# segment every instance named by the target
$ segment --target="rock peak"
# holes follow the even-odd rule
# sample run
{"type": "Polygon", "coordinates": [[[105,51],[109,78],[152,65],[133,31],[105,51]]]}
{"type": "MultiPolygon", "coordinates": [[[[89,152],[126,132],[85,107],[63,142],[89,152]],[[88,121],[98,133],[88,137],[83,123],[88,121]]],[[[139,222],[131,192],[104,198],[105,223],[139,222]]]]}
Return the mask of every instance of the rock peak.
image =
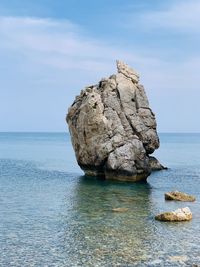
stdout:
{"type": "Polygon", "coordinates": [[[116,61],[118,73],[121,73],[122,74],[127,78],[131,79],[134,83],[138,83],[139,81],[139,75],[134,69],[130,67],[125,63],[121,61],[117,60],[116,61]]]}

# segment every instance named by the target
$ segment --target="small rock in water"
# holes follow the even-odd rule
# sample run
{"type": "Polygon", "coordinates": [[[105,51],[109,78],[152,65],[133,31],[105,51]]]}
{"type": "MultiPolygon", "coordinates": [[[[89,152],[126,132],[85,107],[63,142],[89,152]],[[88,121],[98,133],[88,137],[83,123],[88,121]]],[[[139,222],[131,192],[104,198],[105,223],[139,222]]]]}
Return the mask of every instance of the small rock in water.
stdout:
{"type": "Polygon", "coordinates": [[[192,213],[188,207],[183,208],[179,209],[178,209],[174,211],[169,212],[165,212],[157,215],[155,217],[156,220],[163,221],[169,221],[173,222],[184,221],[188,221],[192,219],[192,213]]]}
{"type": "Polygon", "coordinates": [[[113,208],[112,211],[115,212],[124,212],[128,211],[128,208],[118,207],[120,208],[113,208]]]}
{"type": "Polygon", "coordinates": [[[172,191],[174,192],[169,192],[165,193],[165,200],[172,200],[179,201],[192,202],[196,200],[197,199],[193,196],[182,192],[176,191],[172,191]]]}
{"type": "Polygon", "coordinates": [[[188,261],[188,257],[185,255],[179,255],[175,256],[171,256],[170,259],[171,261],[176,262],[185,263],[183,262],[188,261]]]}

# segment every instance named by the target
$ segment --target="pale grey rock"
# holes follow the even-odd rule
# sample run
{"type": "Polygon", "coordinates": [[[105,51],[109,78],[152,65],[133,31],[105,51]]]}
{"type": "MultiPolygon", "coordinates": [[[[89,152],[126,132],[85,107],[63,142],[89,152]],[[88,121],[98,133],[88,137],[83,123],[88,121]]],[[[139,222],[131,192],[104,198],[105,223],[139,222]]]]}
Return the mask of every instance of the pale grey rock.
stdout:
{"type": "Polygon", "coordinates": [[[156,123],[155,116],[151,109],[143,86],[138,84],[139,80],[139,75],[131,68],[122,62],[117,61],[118,74],[102,79],[98,85],[92,85],[85,88],[76,99],[68,111],[67,120],[71,137],[77,160],[79,165],[84,171],[86,175],[103,176],[108,179],[134,181],[145,180],[151,172],[151,166],[149,158],[149,154],[153,153],[159,146],[159,140],[156,129],[156,123]]]}
{"type": "Polygon", "coordinates": [[[121,73],[129,79],[133,81],[131,82],[138,83],[139,81],[139,74],[132,68],[128,66],[128,65],[121,61],[117,60],[117,65],[118,73],[121,73]]]}

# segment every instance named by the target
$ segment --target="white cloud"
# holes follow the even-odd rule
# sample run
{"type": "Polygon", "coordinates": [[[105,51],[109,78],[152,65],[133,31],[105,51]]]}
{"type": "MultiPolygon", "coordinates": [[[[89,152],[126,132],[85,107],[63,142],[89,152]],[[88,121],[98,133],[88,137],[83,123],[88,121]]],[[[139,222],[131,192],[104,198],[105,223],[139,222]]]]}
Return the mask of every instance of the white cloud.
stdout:
{"type": "Polygon", "coordinates": [[[186,1],[184,0],[180,1],[181,0],[177,1],[171,2],[171,4],[163,9],[156,11],[146,12],[140,15],[140,21],[146,29],[153,28],[163,28],[178,31],[185,33],[185,32],[189,33],[200,32],[200,26],[199,28],[200,22],[200,1],[196,0],[186,1]]]}
{"type": "MultiPolygon", "coordinates": [[[[33,119],[30,123],[29,129],[36,128],[40,120],[41,114],[44,114],[45,119],[41,122],[47,124],[49,116],[56,119],[49,124],[54,125],[60,120],[60,129],[62,129],[63,122],[62,120],[66,107],[70,105],[75,95],[79,93],[83,86],[91,82],[97,82],[101,77],[109,75],[116,71],[114,59],[121,59],[129,63],[141,73],[141,79],[144,84],[153,107],[158,116],[158,125],[160,125],[162,131],[169,130],[176,131],[177,124],[170,128],[171,119],[177,122],[179,118],[176,115],[177,110],[182,110],[184,118],[192,117],[193,113],[193,105],[197,109],[198,96],[189,103],[187,99],[191,99],[191,92],[198,94],[198,84],[200,84],[200,78],[198,74],[200,67],[200,55],[194,55],[178,61],[173,59],[173,62],[155,51],[150,50],[145,44],[139,48],[132,45],[132,50],[121,47],[108,41],[103,41],[97,38],[92,37],[87,33],[81,27],[66,20],[57,20],[36,18],[8,17],[0,17],[0,43],[1,67],[0,78],[2,83],[0,88],[1,100],[6,93],[8,100],[14,103],[4,105],[4,110],[15,108],[18,104],[17,112],[22,121],[21,124],[26,125],[27,119],[22,120],[24,115],[24,109],[19,115],[19,109],[25,102],[24,97],[27,87],[31,92],[31,101],[27,102],[28,107],[32,112],[33,119]],[[35,111],[35,104],[40,96],[41,102],[35,111]],[[168,122],[165,123],[166,111],[168,112],[168,122]],[[2,94],[2,89],[6,91],[10,91],[2,94]],[[18,98],[16,103],[13,95],[18,98]],[[45,102],[45,112],[43,102],[45,102]],[[58,87],[61,90],[57,92],[58,87]],[[41,94],[41,87],[43,91],[41,94]],[[57,101],[55,105],[55,98],[57,101]]],[[[152,25],[156,25],[163,15],[166,21],[171,16],[171,25],[173,25],[173,17],[177,11],[174,7],[161,14],[159,12],[148,14],[147,20],[151,20],[152,25]]],[[[178,128],[184,131],[185,121],[178,128]]],[[[9,124],[11,130],[13,122],[11,117],[9,124]]],[[[179,20],[181,28],[181,14],[179,20]]],[[[0,114],[4,114],[2,110],[0,114]]]]}
{"type": "MultiPolygon", "coordinates": [[[[186,88],[191,80],[187,78],[189,72],[193,79],[194,83],[198,79],[195,75],[200,66],[199,60],[199,56],[194,56],[178,61],[162,60],[162,54],[159,58],[155,51],[150,51],[146,46],[146,52],[143,46],[139,49],[133,47],[133,52],[124,48],[90,37],[81,27],[66,20],[59,20],[23,17],[0,17],[0,52],[9,54],[11,51],[13,55],[22,55],[21,60],[23,64],[27,63],[37,70],[42,67],[47,68],[52,67],[56,72],[68,70],[81,71],[100,75],[109,74],[115,71],[114,60],[121,59],[126,61],[141,72],[145,80],[152,85],[156,83],[164,88],[166,85],[165,80],[170,80],[180,88],[186,88]],[[195,69],[191,72],[191,68],[195,69]]],[[[163,14],[173,17],[178,12],[178,6],[174,6],[168,11],[162,11],[163,14]]],[[[161,17],[161,13],[152,13],[150,17],[155,18],[161,17]]],[[[186,4],[182,4],[179,9],[186,10],[186,4]]],[[[73,80],[73,76],[68,78],[73,80]]],[[[182,13],[179,13],[180,18],[182,13]]]]}
{"type": "Polygon", "coordinates": [[[141,58],[140,57],[121,49],[87,36],[80,27],[66,20],[60,21],[48,19],[11,17],[0,17],[0,35],[2,42],[0,45],[13,50],[20,51],[25,54],[30,59],[33,57],[34,52],[34,60],[36,59],[35,54],[36,52],[38,55],[38,59],[39,63],[51,65],[63,69],[81,69],[93,71],[97,71],[105,69],[108,70],[111,68],[111,61],[120,58],[134,59],[135,63],[140,62],[141,58]]]}
{"type": "Polygon", "coordinates": [[[0,45],[0,49],[8,50],[24,54],[26,58],[35,62],[38,61],[38,64],[46,64],[54,66],[57,69],[79,69],[96,72],[100,71],[113,69],[113,60],[120,59],[133,63],[134,66],[152,65],[156,66],[160,64],[160,60],[157,59],[150,56],[142,55],[142,50],[130,51],[125,48],[118,47],[114,44],[105,42],[91,37],[86,33],[85,33],[81,27],[66,20],[58,20],[24,17],[0,17],[0,37],[1,41],[0,45]]]}

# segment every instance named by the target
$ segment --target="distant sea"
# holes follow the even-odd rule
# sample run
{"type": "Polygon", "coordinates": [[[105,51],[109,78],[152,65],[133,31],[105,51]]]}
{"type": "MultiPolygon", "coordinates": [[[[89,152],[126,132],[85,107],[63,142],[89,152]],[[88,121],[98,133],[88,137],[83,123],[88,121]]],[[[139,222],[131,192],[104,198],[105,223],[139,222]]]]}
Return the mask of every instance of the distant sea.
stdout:
{"type": "Polygon", "coordinates": [[[135,184],[100,181],[93,178],[84,177],[76,162],[69,135],[65,133],[0,133],[0,267],[17,267],[46,266],[50,267],[103,266],[189,266],[200,263],[200,134],[160,134],[161,145],[155,156],[169,169],[151,174],[146,183],[135,184]],[[154,216],[159,212],[177,209],[187,206],[193,211],[193,221],[180,223],[167,223],[155,221],[154,216]],[[180,190],[196,196],[198,201],[192,203],[165,202],[164,193],[170,190],[180,190]],[[120,213],[113,213],[111,208],[128,207],[128,212],[120,213]]]}

